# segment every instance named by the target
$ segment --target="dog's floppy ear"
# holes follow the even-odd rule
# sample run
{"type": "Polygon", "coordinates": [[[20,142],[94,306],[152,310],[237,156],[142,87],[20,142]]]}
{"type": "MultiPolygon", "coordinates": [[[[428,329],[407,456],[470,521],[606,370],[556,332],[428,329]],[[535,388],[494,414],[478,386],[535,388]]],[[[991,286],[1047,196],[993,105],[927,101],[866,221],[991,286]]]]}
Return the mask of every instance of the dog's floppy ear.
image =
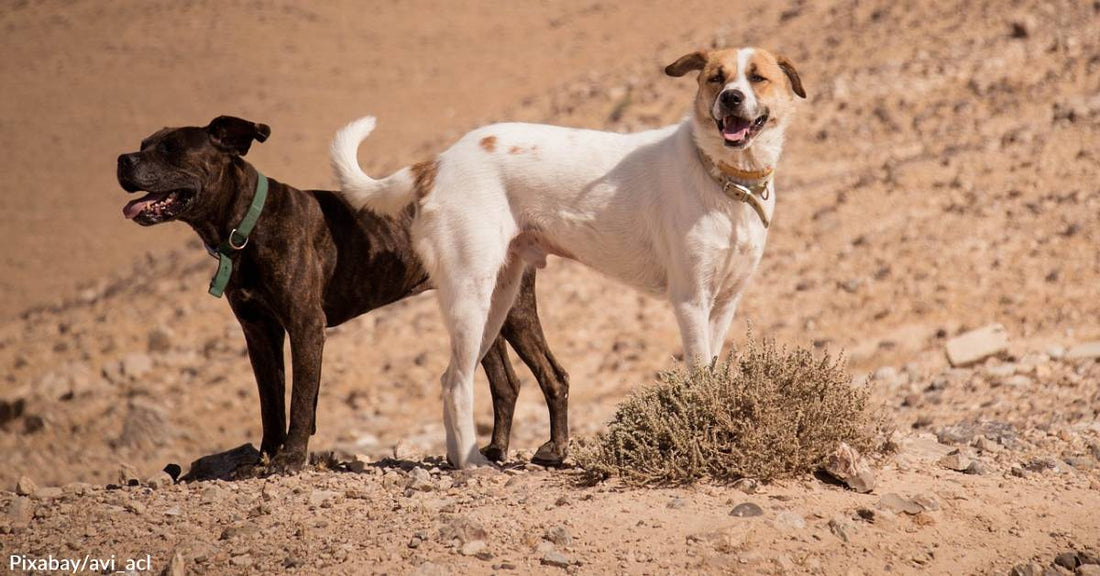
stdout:
{"type": "Polygon", "coordinates": [[[665,73],[670,76],[675,77],[681,77],[691,71],[702,70],[705,66],[707,59],[706,52],[700,50],[684,55],[674,62],[665,68],[665,73]]]}
{"type": "Polygon", "coordinates": [[[798,96],[804,99],[806,96],[800,77],[792,62],[787,58],[783,56],[777,56],[776,59],[778,65],[787,77],[790,83],[793,92],[798,96]]]}
{"type": "Polygon", "coordinates": [[[270,127],[264,124],[254,123],[240,118],[229,116],[220,116],[211,121],[209,125],[205,128],[215,146],[225,151],[242,156],[246,155],[253,141],[264,142],[271,133],[270,127]]]}

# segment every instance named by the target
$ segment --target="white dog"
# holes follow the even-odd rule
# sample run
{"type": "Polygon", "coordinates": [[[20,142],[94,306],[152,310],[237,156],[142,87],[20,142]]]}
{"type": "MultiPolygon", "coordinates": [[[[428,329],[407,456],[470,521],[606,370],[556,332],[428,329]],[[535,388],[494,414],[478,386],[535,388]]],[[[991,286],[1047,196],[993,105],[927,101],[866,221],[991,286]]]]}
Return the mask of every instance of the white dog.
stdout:
{"type": "Polygon", "coordinates": [[[547,254],[570,258],[654,296],[668,298],[679,324],[686,360],[704,364],[718,355],[744,288],[762,256],[775,199],[772,177],[795,106],[795,96],[806,97],[799,76],[791,62],[759,48],[691,52],[667,67],[666,74],[678,77],[698,70],[698,90],[692,115],[680,124],[646,132],[622,134],[521,123],[496,124],[474,130],[436,158],[406,168],[380,181],[363,173],[357,161],[357,146],[374,128],[374,119],[366,116],[339,131],[332,145],[332,159],[346,202],[352,207],[392,215],[417,202],[412,231],[414,246],[434,281],[451,342],[451,359],[442,381],[448,459],[460,468],[488,463],[477,450],[472,406],[474,369],[501,327],[526,265],[544,266],[547,254]]]}

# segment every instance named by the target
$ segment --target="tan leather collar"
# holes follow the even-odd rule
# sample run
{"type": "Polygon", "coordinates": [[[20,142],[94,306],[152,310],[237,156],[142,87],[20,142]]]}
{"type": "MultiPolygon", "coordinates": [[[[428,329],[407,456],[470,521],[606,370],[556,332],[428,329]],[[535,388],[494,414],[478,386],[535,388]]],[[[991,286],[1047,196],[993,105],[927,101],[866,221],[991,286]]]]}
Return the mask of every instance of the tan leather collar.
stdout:
{"type": "Polygon", "coordinates": [[[764,203],[769,197],[769,185],[774,174],[774,167],[770,167],[760,170],[750,171],[737,168],[720,161],[716,163],[707,156],[700,148],[696,147],[697,154],[706,171],[722,188],[723,193],[729,198],[749,204],[757,213],[766,229],[771,225],[765,209],[764,203]]]}

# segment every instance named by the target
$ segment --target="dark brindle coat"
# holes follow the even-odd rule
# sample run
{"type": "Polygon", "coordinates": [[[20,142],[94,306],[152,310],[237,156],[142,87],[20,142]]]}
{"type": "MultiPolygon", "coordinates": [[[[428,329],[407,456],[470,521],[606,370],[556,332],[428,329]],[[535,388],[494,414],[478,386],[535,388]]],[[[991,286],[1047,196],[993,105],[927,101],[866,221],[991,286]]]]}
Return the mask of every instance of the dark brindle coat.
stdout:
{"type": "MultiPolygon", "coordinates": [[[[270,178],[267,202],[246,247],[235,254],[233,273],[225,293],[242,327],[259,390],[263,428],[262,451],[275,457],[277,466],[295,468],[305,462],[310,434],[314,432],[325,328],[431,288],[430,281],[410,245],[408,230],[412,208],[396,220],[365,212],[355,215],[333,192],[317,190],[301,191],[270,178]],[[289,430],[286,423],[283,343],[289,334],[293,373],[289,430]]],[[[265,125],[223,115],[204,127],[163,129],[142,142],[140,151],[118,157],[118,181],[127,192],[148,191],[150,195],[130,203],[123,212],[143,226],[178,219],[190,224],[208,246],[218,246],[240,222],[255,195],[257,171],[243,159],[253,141],[265,141],[271,130],[265,125]]],[[[567,376],[548,348],[538,319],[532,270],[524,279],[523,289],[494,346],[482,361],[490,382],[494,407],[494,431],[485,455],[499,460],[506,454],[514,408],[520,384],[510,364],[504,343],[506,339],[537,377],[551,415],[551,440],[539,448],[538,459],[559,463],[567,451],[567,376]]]]}

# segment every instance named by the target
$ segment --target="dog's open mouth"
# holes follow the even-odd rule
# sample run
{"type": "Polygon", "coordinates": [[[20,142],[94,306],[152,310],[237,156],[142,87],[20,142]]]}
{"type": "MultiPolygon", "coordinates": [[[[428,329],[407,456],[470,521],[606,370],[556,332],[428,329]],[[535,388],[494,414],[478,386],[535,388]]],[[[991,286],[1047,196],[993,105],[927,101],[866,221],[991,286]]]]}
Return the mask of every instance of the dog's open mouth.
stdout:
{"type": "Polygon", "coordinates": [[[754,119],[747,119],[732,115],[728,115],[716,121],[717,126],[723,137],[725,145],[729,147],[742,148],[748,145],[753,137],[763,128],[770,114],[766,111],[754,119]]]}
{"type": "Polygon", "coordinates": [[[124,216],[142,225],[150,225],[170,220],[178,216],[190,203],[194,195],[190,190],[180,189],[163,192],[150,192],[138,199],[128,202],[123,209],[124,216]]]}

